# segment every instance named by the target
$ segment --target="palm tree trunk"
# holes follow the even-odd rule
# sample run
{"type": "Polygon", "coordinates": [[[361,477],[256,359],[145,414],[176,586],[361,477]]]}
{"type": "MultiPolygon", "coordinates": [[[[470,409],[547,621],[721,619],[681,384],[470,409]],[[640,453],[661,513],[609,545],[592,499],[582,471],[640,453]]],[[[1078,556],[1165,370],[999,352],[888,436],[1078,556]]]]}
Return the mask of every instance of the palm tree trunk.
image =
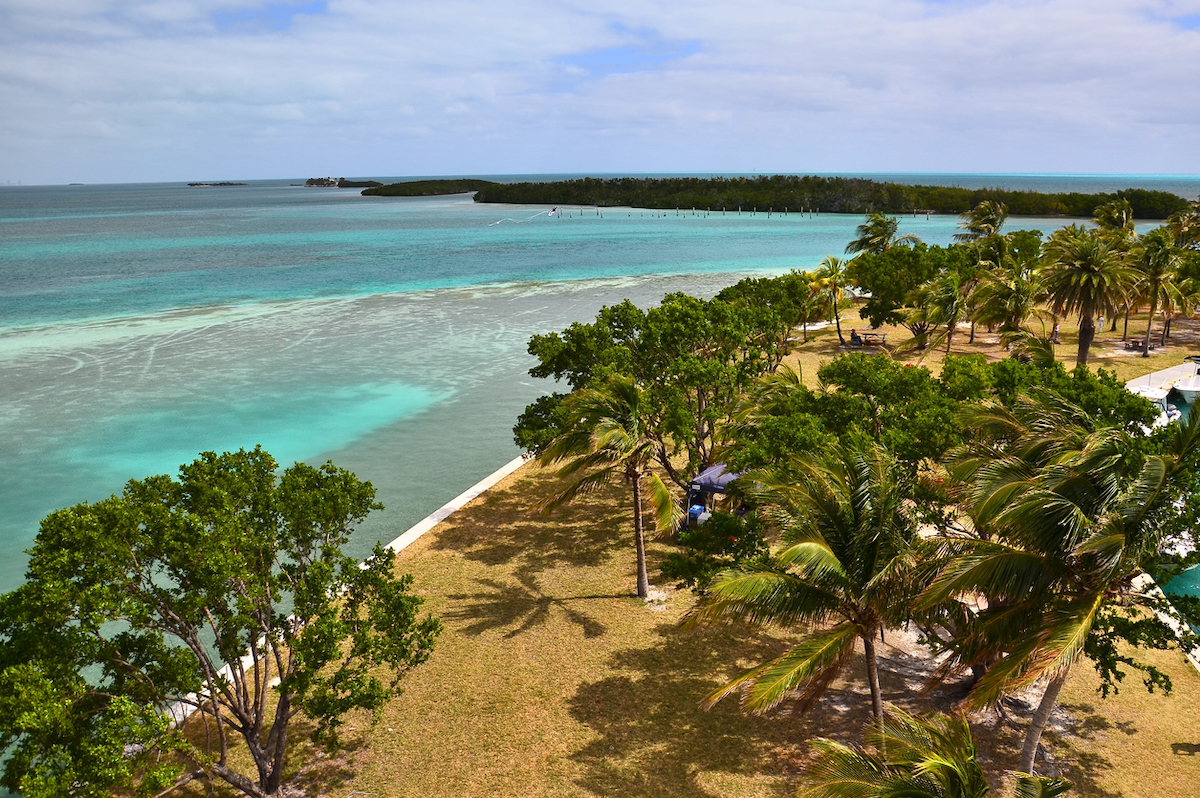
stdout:
{"type": "Polygon", "coordinates": [[[1059,694],[1067,678],[1069,668],[1051,680],[1032,719],[1025,739],[1018,771],[1026,773],[1033,773],[1034,764],[1039,743],[1059,694]]]}
{"type": "Polygon", "coordinates": [[[647,598],[649,589],[642,515],[641,474],[637,473],[633,478],[634,508],[634,521],[635,541],[637,557],[637,596],[643,599],[647,598]]]}
{"type": "Polygon", "coordinates": [[[1150,312],[1143,344],[1143,357],[1149,358],[1149,348],[1152,328],[1153,318],[1157,308],[1157,301],[1158,297],[1157,292],[1154,292],[1151,297],[1150,312]]]}
{"type": "Polygon", "coordinates": [[[840,315],[836,298],[832,300],[832,308],[834,316],[835,325],[840,344],[844,346],[846,342],[843,336],[840,326],[840,315]]]}
{"type": "Polygon", "coordinates": [[[868,681],[871,693],[872,709],[872,714],[875,720],[881,720],[883,712],[882,701],[878,673],[878,662],[873,638],[874,630],[861,636],[864,646],[864,655],[868,681]]]}
{"type": "Polygon", "coordinates": [[[1079,331],[1079,335],[1077,355],[1077,364],[1083,365],[1087,364],[1089,351],[1096,334],[1095,319],[1093,315],[1089,312],[1085,312],[1081,317],[1079,331]]]}

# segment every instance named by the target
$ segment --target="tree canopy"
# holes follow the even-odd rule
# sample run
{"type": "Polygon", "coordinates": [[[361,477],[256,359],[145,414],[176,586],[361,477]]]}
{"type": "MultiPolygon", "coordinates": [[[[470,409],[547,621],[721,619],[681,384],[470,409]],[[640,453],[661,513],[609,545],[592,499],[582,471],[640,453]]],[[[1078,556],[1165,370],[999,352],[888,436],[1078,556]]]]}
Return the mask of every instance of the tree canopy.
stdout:
{"type": "Polygon", "coordinates": [[[379,545],[362,565],[341,551],[353,528],[377,507],[373,485],[330,463],[315,468],[298,462],[278,475],[275,459],[259,448],[218,455],[208,451],[178,473],[130,481],[119,496],[56,511],[43,520],[31,554],[26,583],[0,599],[0,747],[10,751],[0,784],[27,797],[102,796],[134,788],[141,794],[154,794],[175,783],[199,777],[222,780],[251,797],[279,796],[293,718],[302,713],[313,721],[313,741],[335,747],[344,714],[355,708],[377,711],[398,692],[401,675],[427,659],[441,627],[437,619],[417,617],[422,600],[408,593],[411,577],[393,574],[393,552],[379,545]],[[256,772],[240,773],[228,756],[236,741],[250,754],[256,772]],[[187,736],[177,721],[189,716],[205,733],[187,736]]]}

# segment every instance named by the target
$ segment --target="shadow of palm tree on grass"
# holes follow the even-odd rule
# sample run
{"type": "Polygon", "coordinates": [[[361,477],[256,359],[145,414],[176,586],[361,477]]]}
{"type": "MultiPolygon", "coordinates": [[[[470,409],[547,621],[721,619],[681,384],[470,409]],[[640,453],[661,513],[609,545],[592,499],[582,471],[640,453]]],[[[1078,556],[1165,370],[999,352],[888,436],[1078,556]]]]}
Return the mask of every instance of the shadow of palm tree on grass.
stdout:
{"type": "Polygon", "coordinates": [[[575,605],[592,600],[622,598],[622,596],[608,595],[546,596],[530,581],[520,580],[522,584],[506,583],[491,579],[478,579],[474,581],[483,589],[472,593],[449,594],[454,607],[442,616],[446,622],[467,622],[458,629],[461,633],[474,636],[494,629],[512,627],[503,637],[512,638],[549,621],[553,610],[561,611],[568,620],[581,628],[585,638],[595,638],[604,634],[607,626],[575,605]]]}
{"type": "Polygon", "coordinates": [[[527,473],[522,473],[521,490],[498,491],[485,494],[480,503],[456,514],[437,529],[431,547],[437,550],[452,550],[472,560],[488,565],[502,565],[515,563],[524,573],[538,573],[561,566],[592,566],[600,564],[615,551],[633,548],[631,519],[619,488],[615,487],[586,496],[546,517],[533,507],[557,484],[551,473],[530,467],[527,473]]]}

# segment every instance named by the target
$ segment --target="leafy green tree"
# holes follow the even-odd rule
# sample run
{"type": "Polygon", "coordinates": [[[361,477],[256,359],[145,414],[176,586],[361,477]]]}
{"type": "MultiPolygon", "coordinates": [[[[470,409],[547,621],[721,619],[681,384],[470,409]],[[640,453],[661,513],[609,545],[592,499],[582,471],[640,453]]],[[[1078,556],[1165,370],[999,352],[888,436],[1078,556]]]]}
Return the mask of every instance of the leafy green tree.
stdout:
{"type": "MultiPolygon", "coordinates": [[[[823,738],[809,741],[815,755],[805,770],[799,795],[806,798],[983,798],[991,789],[977,759],[975,743],[966,718],[938,714],[925,718],[916,717],[895,707],[889,707],[880,721],[870,724],[865,735],[867,746],[850,746],[823,738]]],[[[1071,784],[1064,780],[1018,774],[1015,792],[1016,798],[1053,798],[1069,791],[1071,784]]]]}
{"type": "Polygon", "coordinates": [[[1153,667],[1140,664],[1119,650],[1117,641],[1164,647],[1176,644],[1175,633],[1151,612],[1166,608],[1137,588],[1137,579],[1160,549],[1174,505],[1189,477],[1200,442],[1200,420],[1176,427],[1164,452],[1145,455],[1121,428],[1100,426],[1077,407],[1048,392],[1022,400],[1012,412],[995,405],[978,405],[971,410],[971,443],[952,460],[951,473],[960,483],[965,516],[974,520],[979,538],[954,536],[944,540],[945,568],[925,593],[927,607],[954,597],[987,597],[967,635],[955,643],[956,661],[967,666],[989,658],[995,661],[967,698],[975,706],[993,702],[1004,692],[1045,679],[1049,682],[1027,730],[1019,770],[1031,773],[1041,735],[1072,665],[1083,655],[1094,659],[1107,691],[1123,677],[1122,664],[1144,671],[1148,688],[1170,688],[1169,679],[1153,667]]]}
{"type": "Polygon", "coordinates": [[[276,476],[276,460],[258,448],[219,455],[210,452],[180,469],[178,480],[166,475],[129,482],[121,495],[56,511],[43,520],[31,554],[26,583],[0,599],[0,748],[11,752],[4,766],[3,786],[31,798],[66,795],[105,796],[134,788],[149,795],[194,778],[219,779],[256,798],[281,795],[292,721],[301,713],[315,722],[313,740],[335,748],[343,716],[352,709],[380,710],[398,691],[401,675],[428,658],[441,625],[434,618],[417,619],[421,600],[407,593],[412,578],[393,574],[394,553],[378,545],[363,566],[341,552],[354,526],[378,506],[372,485],[329,463],[317,468],[298,463],[276,476]],[[256,767],[252,776],[234,769],[229,752],[238,741],[256,767]],[[195,738],[170,721],[188,715],[206,732],[195,738]]]}
{"type": "Polygon", "coordinates": [[[538,458],[544,464],[565,462],[556,473],[563,485],[539,505],[544,511],[550,511],[616,480],[620,480],[631,486],[634,534],[637,568],[637,596],[647,598],[649,589],[643,519],[643,490],[648,489],[655,508],[659,529],[669,529],[677,517],[677,504],[659,477],[651,468],[659,443],[647,430],[651,422],[646,395],[631,377],[612,375],[602,383],[580,390],[568,397],[565,407],[569,422],[567,430],[549,444],[538,458]]]}
{"type": "MultiPolygon", "coordinates": [[[[566,380],[573,391],[596,384],[617,373],[632,378],[647,395],[644,407],[648,419],[643,431],[657,442],[657,465],[667,477],[682,487],[692,475],[712,464],[718,432],[729,419],[738,396],[759,375],[777,367],[787,345],[791,301],[786,290],[781,293],[758,286],[743,286],[726,301],[718,299],[707,301],[679,293],[667,294],[659,306],[643,311],[628,302],[602,309],[593,323],[572,325],[562,332],[532,337],[528,350],[540,360],[530,371],[532,376],[566,380]],[[680,465],[679,453],[686,453],[686,462],[680,465]]],[[[513,433],[519,444],[539,453],[549,440],[566,433],[562,393],[531,404],[518,420],[513,433]]]]}
{"type": "Polygon", "coordinates": [[[1133,270],[1126,264],[1126,255],[1119,243],[1075,224],[1055,232],[1047,241],[1042,278],[1050,300],[1053,313],[1058,317],[1078,313],[1079,323],[1078,364],[1086,364],[1091,346],[1096,334],[1096,317],[1102,314],[1111,316],[1117,313],[1134,279],[1133,270]]]}
{"type": "Polygon", "coordinates": [[[679,550],[666,554],[661,565],[661,573],[665,579],[677,582],[680,587],[688,587],[704,595],[716,574],[729,569],[764,562],[768,552],[762,521],[754,514],[742,518],[726,512],[714,512],[705,524],[681,529],[678,534],[679,550]]]}
{"type": "Polygon", "coordinates": [[[974,256],[967,247],[956,245],[947,248],[918,244],[912,247],[894,247],[881,254],[863,254],[850,261],[847,267],[847,276],[853,284],[870,294],[860,310],[860,316],[876,327],[885,324],[906,324],[915,337],[928,333],[928,325],[914,321],[910,323],[904,311],[906,297],[915,289],[942,274],[951,271],[963,274],[973,266],[974,256]]]}
{"type": "Polygon", "coordinates": [[[921,244],[917,236],[910,234],[898,237],[898,218],[879,212],[869,213],[863,224],[859,225],[856,230],[857,237],[846,246],[846,254],[866,253],[881,254],[896,246],[921,244]]]}
{"type": "Polygon", "coordinates": [[[872,443],[841,447],[827,457],[806,457],[788,469],[766,469],[741,477],[746,493],[760,505],[768,522],[779,529],[785,547],[763,567],[735,569],[718,574],[687,622],[696,625],[735,621],[811,626],[819,630],[782,656],[745,672],[707,699],[710,705],[733,693],[741,691],[743,705],[754,711],[765,711],[799,689],[801,712],[811,706],[845,668],[859,641],[863,645],[874,717],[883,714],[874,641],[886,623],[903,615],[907,583],[903,571],[917,527],[907,507],[903,476],[886,450],[872,443]]]}

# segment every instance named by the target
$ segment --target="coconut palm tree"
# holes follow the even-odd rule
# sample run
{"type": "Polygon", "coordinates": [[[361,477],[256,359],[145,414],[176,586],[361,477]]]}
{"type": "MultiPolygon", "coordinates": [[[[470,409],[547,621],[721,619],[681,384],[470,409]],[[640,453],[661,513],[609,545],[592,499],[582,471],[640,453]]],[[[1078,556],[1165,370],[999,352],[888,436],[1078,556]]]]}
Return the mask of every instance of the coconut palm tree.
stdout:
{"type": "Polygon", "coordinates": [[[643,520],[643,492],[648,491],[654,506],[659,530],[670,529],[678,517],[677,504],[661,479],[649,466],[657,454],[658,444],[649,431],[654,415],[645,394],[631,377],[615,375],[595,386],[581,389],[564,400],[568,422],[566,431],[549,443],[537,459],[544,464],[567,461],[555,474],[564,484],[537,506],[544,511],[550,511],[618,479],[632,488],[633,527],[637,562],[637,596],[646,599],[649,590],[643,520]]]}
{"type": "MultiPolygon", "coordinates": [[[[799,796],[807,798],[982,798],[990,792],[989,784],[977,760],[975,743],[967,719],[938,714],[923,719],[890,706],[881,720],[867,727],[866,746],[850,746],[827,739],[809,740],[815,755],[805,770],[799,796]]],[[[1065,780],[1018,774],[1015,795],[1019,798],[1053,798],[1069,791],[1071,784],[1065,780]]]]}
{"type": "Polygon", "coordinates": [[[972,243],[998,236],[1008,217],[1008,208],[1004,203],[993,200],[984,200],[971,210],[960,215],[960,221],[958,228],[964,232],[954,234],[954,240],[961,243],[972,243]]]}
{"type": "Polygon", "coordinates": [[[1200,199],[1191,203],[1189,207],[1170,216],[1166,221],[1164,226],[1171,232],[1176,246],[1183,249],[1200,249],[1200,199]]]}
{"type": "Polygon", "coordinates": [[[1035,263],[1014,258],[1005,242],[1002,238],[998,248],[998,261],[994,263],[985,262],[986,269],[981,273],[981,282],[974,293],[975,305],[972,321],[999,328],[1000,333],[1014,333],[1023,329],[1027,319],[1039,314],[1038,306],[1045,301],[1046,295],[1035,263]]]}
{"type": "Polygon", "coordinates": [[[1127,199],[1116,199],[1097,207],[1094,211],[1093,221],[1101,231],[1122,239],[1131,239],[1136,238],[1133,209],[1127,199]]]}
{"type": "MultiPolygon", "coordinates": [[[[954,333],[959,323],[967,315],[967,305],[963,290],[961,278],[956,271],[945,273],[915,289],[905,300],[909,308],[907,315],[907,323],[911,325],[918,324],[927,325],[931,330],[943,325],[945,330],[936,337],[946,339],[946,352],[949,353],[954,333]]],[[[928,343],[923,337],[918,343],[919,349],[924,349],[928,343]]]]}
{"type": "Polygon", "coordinates": [[[816,272],[816,279],[822,293],[825,297],[829,310],[833,317],[840,344],[845,345],[845,341],[840,326],[840,314],[839,305],[845,296],[845,288],[849,281],[846,270],[849,261],[830,255],[822,260],[816,272]]]}
{"type": "Polygon", "coordinates": [[[897,237],[898,227],[898,218],[879,212],[869,213],[865,222],[856,228],[857,237],[848,244],[845,250],[846,254],[866,253],[877,254],[884,252],[896,245],[913,244],[921,243],[917,236],[910,234],[897,237]]]}
{"type": "Polygon", "coordinates": [[[719,575],[687,621],[690,626],[738,621],[812,627],[820,630],[780,657],[743,673],[707,699],[710,705],[735,692],[741,692],[743,706],[755,711],[765,711],[799,689],[801,712],[811,706],[846,667],[859,641],[863,647],[873,715],[880,718],[882,709],[875,641],[886,623],[900,618],[908,585],[904,576],[916,528],[905,499],[901,473],[890,453],[876,444],[844,445],[830,456],[800,458],[789,467],[753,472],[740,478],[748,494],[761,505],[765,519],[780,530],[785,545],[764,568],[726,571],[719,575]]]}
{"type": "Polygon", "coordinates": [[[1079,314],[1079,336],[1077,363],[1086,365],[1090,348],[1095,337],[1097,315],[1115,315],[1134,280],[1134,271],[1126,264],[1126,253],[1111,239],[1077,225],[1071,225],[1055,232],[1048,240],[1045,249],[1042,278],[1055,316],[1079,314]]]}
{"type": "MultiPolygon", "coordinates": [[[[1176,282],[1178,278],[1179,252],[1173,245],[1172,234],[1166,228],[1157,228],[1143,237],[1134,251],[1135,266],[1140,273],[1135,290],[1151,304],[1143,346],[1143,357],[1149,357],[1149,345],[1154,315],[1161,308],[1168,314],[1184,304],[1184,299],[1176,282]]],[[[1165,344],[1165,327],[1164,323],[1164,340],[1165,344]]]]}
{"type": "Polygon", "coordinates": [[[973,407],[965,419],[973,433],[970,444],[951,459],[950,472],[959,483],[966,516],[987,529],[987,538],[946,538],[943,542],[946,566],[926,591],[920,605],[935,606],[953,597],[988,599],[966,638],[956,642],[955,657],[962,666],[994,658],[995,662],[967,696],[970,706],[984,706],[997,700],[1003,693],[1045,680],[1048,684],[1026,732],[1019,770],[1031,773],[1040,738],[1070,669],[1082,654],[1100,618],[1112,607],[1148,606],[1135,580],[1162,545],[1164,511],[1180,496],[1200,445],[1200,419],[1176,427],[1169,447],[1161,454],[1140,457],[1125,430],[1100,427],[1081,410],[1049,392],[1022,398],[1013,412],[995,404],[973,407]]]}

